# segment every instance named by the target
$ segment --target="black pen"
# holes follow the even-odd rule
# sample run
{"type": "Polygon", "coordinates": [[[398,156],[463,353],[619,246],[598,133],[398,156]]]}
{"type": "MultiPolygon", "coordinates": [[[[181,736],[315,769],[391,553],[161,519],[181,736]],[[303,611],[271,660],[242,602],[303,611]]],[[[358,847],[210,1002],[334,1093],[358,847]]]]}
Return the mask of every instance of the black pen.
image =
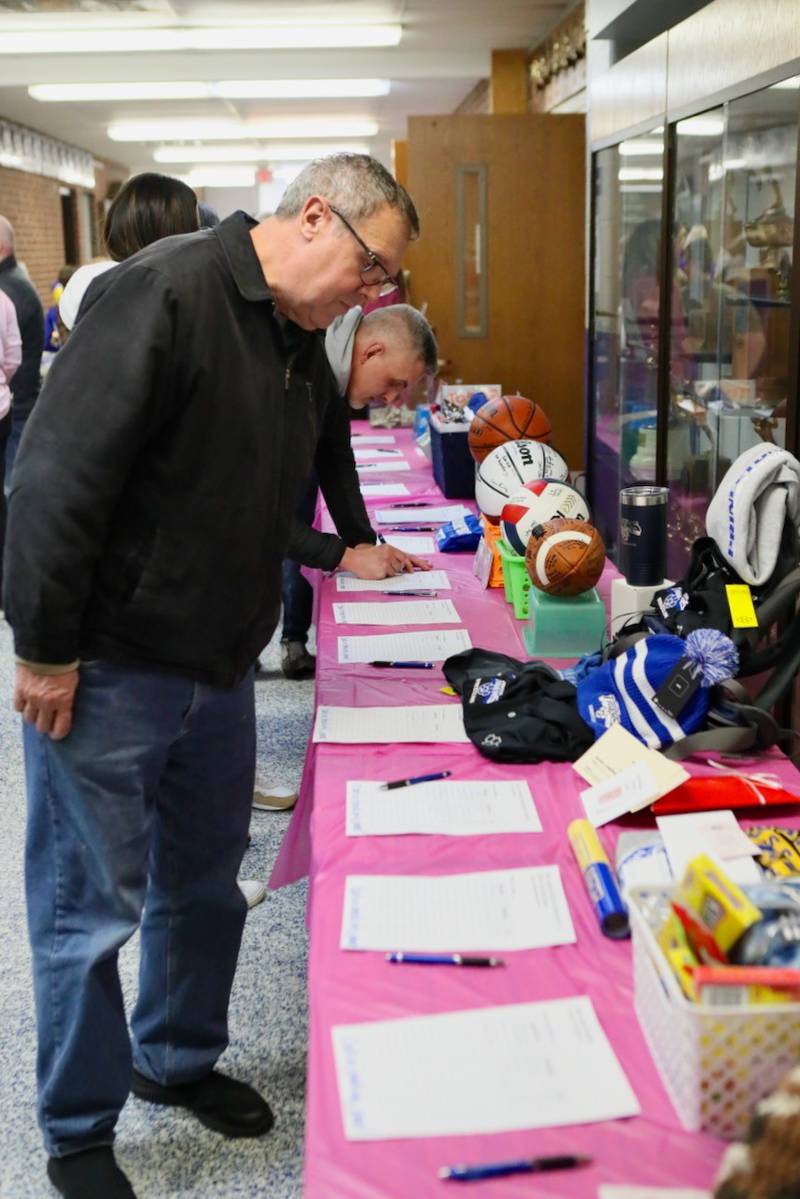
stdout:
{"type": "Polygon", "coordinates": [[[412,661],[390,661],[376,660],[368,664],[375,667],[390,668],[403,668],[432,669],[434,664],[432,662],[412,661]]]}
{"type": "Polygon", "coordinates": [[[427,501],[411,501],[409,502],[400,502],[387,505],[391,509],[423,508],[430,506],[427,501]]]}
{"type": "Polygon", "coordinates": [[[381,532],[377,532],[376,537],[377,535],[377,542],[381,544],[387,544],[385,539],[381,532]]]}
{"type": "Polygon", "coordinates": [[[379,789],[384,790],[393,790],[425,782],[442,780],[451,777],[452,772],[448,770],[437,772],[421,776],[416,776],[405,779],[392,781],[382,784],[379,789]]]}
{"type": "Polygon", "coordinates": [[[400,951],[386,954],[385,959],[389,963],[401,964],[448,965],[462,967],[494,968],[505,964],[503,959],[494,957],[463,955],[459,953],[449,954],[421,953],[400,951]]]}
{"type": "Polygon", "coordinates": [[[403,526],[390,528],[385,531],[397,533],[418,532],[427,532],[434,531],[440,526],[415,526],[405,525],[403,526]]]}

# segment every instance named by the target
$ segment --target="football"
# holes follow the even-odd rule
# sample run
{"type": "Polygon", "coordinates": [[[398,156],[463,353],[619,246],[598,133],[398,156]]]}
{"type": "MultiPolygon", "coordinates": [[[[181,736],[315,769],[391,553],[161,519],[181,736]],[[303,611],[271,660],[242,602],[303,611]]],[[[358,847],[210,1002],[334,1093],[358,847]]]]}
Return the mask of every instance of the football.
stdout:
{"type": "Polygon", "coordinates": [[[492,450],[510,440],[527,439],[549,443],[551,432],[550,421],[543,409],[533,401],[519,395],[491,399],[478,408],[470,425],[468,439],[470,451],[477,462],[482,462],[492,450]]]}
{"type": "Polygon", "coordinates": [[[504,506],[511,496],[527,483],[540,479],[565,480],[569,474],[567,464],[555,450],[544,444],[530,440],[509,441],[493,450],[479,465],[476,472],[475,497],[481,512],[493,523],[497,524],[504,506]]]}
{"type": "Polygon", "coordinates": [[[500,523],[503,538],[509,547],[521,555],[525,554],[532,527],[554,519],[571,519],[588,521],[592,518],[584,496],[568,483],[552,479],[538,479],[526,484],[513,494],[502,509],[500,523]]]}
{"type": "Polygon", "coordinates": [[[566,597],[579,595],[593,588],[602,574],[605,558],[605,547],[600,534],[587,520],[555,519],[533,527],[526,551],[526,567],[533,586],[550,595],[566,597]]]}

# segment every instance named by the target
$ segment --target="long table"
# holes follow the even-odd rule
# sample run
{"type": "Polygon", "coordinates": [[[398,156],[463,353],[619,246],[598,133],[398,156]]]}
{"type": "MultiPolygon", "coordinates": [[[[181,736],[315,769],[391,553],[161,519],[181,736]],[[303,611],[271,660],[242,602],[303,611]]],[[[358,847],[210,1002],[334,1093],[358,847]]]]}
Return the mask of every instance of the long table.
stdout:
{"type": "MultiPolygon", "coordinates": [[[[651,1058],[634,1012],[630,942],[612,942],[601,934],[565,834],[569,821],[584,814],[578,794],[582,783],[569,764],[497,765],[482,757],[472,745],[309,745],[300,799],[270,884],[274,887],[309,873],[309,991],[310,1021],[304,1199],[419,1199],[444,1194],[436,1170],[446,1164],[565,1152],[590,1154],[595,1164],[577,1172],[497,1180],[476,1189],[492,1198],[595,1199],[601,1183],[708,1188],[724,1146],[711,1136],[683,1132],[651,1058]],[[490,1135],[351,1143],[344,1138],[330,1032],[334,1025],[587,994],[641,1105],[640,1116],[603,1123],[490,1135]],[[505,969],[478,971],[390,966],[380,953],[342,952],[339,945],[345,877],[355,873],[440,874],[555,863],[559,865],[577,936],[576,945],[507,954],[505,969]],[[542,833],[475,837],[413,836],[347,838],[345,834],[345,790],[348,779],[390,780],[445,769],[456,779],[524,778],[529,782],[543,825],[542,833]]],[[[337,597],[334,579],[322,579],[318,588],[316,704],[354,706],[447,703],[440,690],[446,682],[438,665],[431,671],[376,670],[368,665],[338,665],[337,636],[380,631],[374,627],[336,626],[331,605],[337,597]]],[[[472,554],[435,554],[433,565],[447,570],[453,587],[449,593],[475,645],[526,658],[521,630],[500,590],[484,591],[472,574],[472,554]]],[[[397,431],[394,436],[413,470],[393,475],[369,471],[370,481],[402,480],[413,494],[368,502],[371,508],[418,497],[444,502],[409,432],[397,431]]],[[[645,817],[602,829],[610,853],[622,827],[649,826],[645,817]]],[[[800,775],[778,758],[769,762],[797,793],[800,775]]],[[[338,595],[338,599],[380,598],[376,595],[338,595]]]]}

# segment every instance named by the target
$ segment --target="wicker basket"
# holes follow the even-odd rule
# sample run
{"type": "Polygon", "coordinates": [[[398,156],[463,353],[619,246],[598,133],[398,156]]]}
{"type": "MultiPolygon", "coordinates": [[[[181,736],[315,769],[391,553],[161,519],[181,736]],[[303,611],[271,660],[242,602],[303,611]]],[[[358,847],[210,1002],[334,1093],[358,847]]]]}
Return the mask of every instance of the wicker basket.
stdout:
{"type": "Polygon", "coordinates": [[[657,1067],[683,1126],[690,1131],[702,1130],[727,1139],[741,1138],[746,1132],[755,1104],[775,1087],[785,1073],[800,1061],[800,1003],[753,1005],[709,1006],[687,1001],[658,944],[655,935],[667,911],[670,889],[638,887],[630,889],[626,896],[630,911],[633,945],[635,1005],[640,1024],[657,1067]]]}

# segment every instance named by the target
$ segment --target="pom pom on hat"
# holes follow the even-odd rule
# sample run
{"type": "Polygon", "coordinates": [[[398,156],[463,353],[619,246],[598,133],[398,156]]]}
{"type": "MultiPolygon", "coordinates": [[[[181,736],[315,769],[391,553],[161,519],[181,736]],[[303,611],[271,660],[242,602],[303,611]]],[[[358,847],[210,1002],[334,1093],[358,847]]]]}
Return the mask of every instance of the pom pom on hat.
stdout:
{"type": "Polygon", "coordinates": [[[695,630],[687,637],[685,645],[685,656],[700,670],[703,687],[709,687],[735,676],[739,668],[739,655],[736,646],[726,635],[715,629],[709,628],[695,630]]]}

